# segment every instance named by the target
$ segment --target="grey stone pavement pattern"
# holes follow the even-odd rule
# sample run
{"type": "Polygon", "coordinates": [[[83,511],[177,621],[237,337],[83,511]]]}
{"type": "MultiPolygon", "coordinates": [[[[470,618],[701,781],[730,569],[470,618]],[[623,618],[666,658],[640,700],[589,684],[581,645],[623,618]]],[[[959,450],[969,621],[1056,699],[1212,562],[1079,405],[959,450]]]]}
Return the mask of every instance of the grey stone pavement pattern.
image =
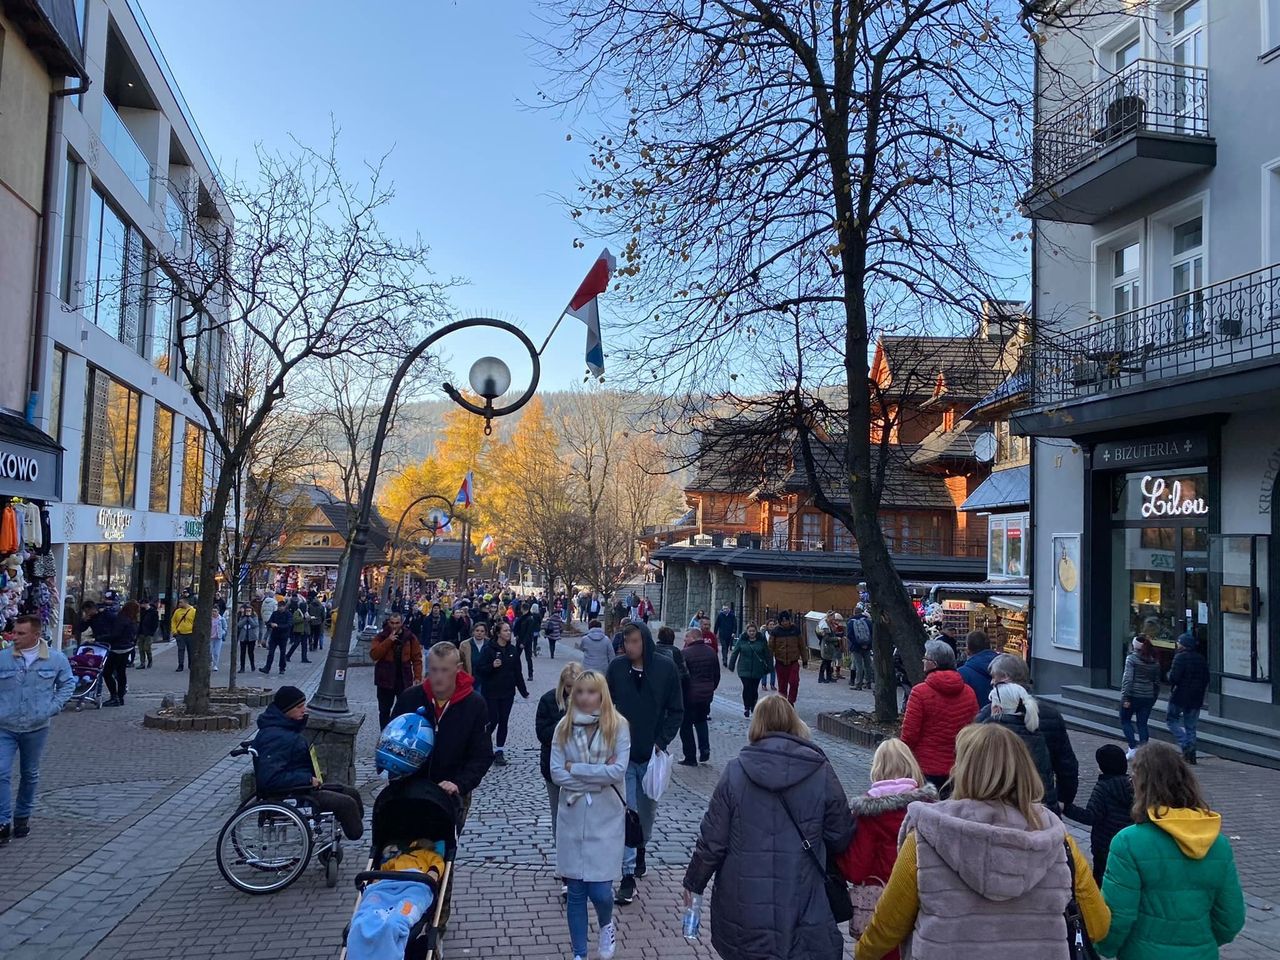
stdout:
{"type": "MultiPolygon", "coordinates": [[[[337,889],[327,889],[315,864],[286,891],[260,898],[238,893],[221,879],[212,851],[217,832],[236,804],[239,778],[246,761],[226,757],[239,733],[165,733],[142,728],[140,716],[166,693],[185,690],[185,675],[174,674],[174,653],[163,649],[153,671],[130,671],[130,700],[125,708],[57,717],[46,752],[33,836],[0,849],[0,956],[9,960],[88,957],[98,960],[336,958],[355,899],[351,880],[367,856],[363,843],[349,844],[337,889]]],[[[477,793],[458,856],[448,958],[567,957],[567,932],[559,889],[552,875],[554,852],[533,724],[537,697],[552,684],[567,655],[562,645],[558,660],[537,659],[531,700],[516,702],[508,748],[511,765],[493,770],[477,793]]],[[[726,675],[712,711],[712,764],[693,769],[677,766],[672,785],[661,803],[649,863],[635,904],[617,909],[620,958],[711,958],[708,915],[701,943],[687,944],[680,935],[680,884],[703,812],[725,761],[746,742],[737,678],[726,675]]],[[[1234,846],[1250,907],[1245,934],[1221,953],[1229,959],[1280,958],[1280,835],[1269,813],[1280,773],[1206,757],[1197,768],[1234,846]]],[[[820,710],[870,706],[870,695],[841,685],[819,685],[815,668],[802,674],[799,710],[811,724],[820,710]]],[[[870,751],[815,732],[851,796],[867,785],[870,751]]],[[[358,739],[358,781],[369,797],[378,784],[371,764],[377,724],[365,723],[358,739]]],[[[354,710],[375,712],[371,669],[356,667],[349,674],[348,692],[354,710]]],[[[1082,799],[1087,798],[1094,774],[1093,752],[1103,739],[1072,732],[1084,776],[1082,799]]],[[[319,667],[293,664],[283,679],[309,690],[315,686],[319,667]]],[[[267,679],[256,673],[247,683],[261,686],[267,679]]],[[[225,662],[214,683],[225,683],[225,662]]],[[[1074,831],[1087,844],[1087,830],[1074,831]]]]}

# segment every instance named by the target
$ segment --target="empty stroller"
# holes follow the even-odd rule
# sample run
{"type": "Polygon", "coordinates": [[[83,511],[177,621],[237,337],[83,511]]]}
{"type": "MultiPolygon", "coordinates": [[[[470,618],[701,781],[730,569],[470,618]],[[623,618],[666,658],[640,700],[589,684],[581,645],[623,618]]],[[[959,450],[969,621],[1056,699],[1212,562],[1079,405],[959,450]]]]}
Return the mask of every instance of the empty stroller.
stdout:
{"type": "Polygon", "coordinates": [[[360,893],[352,920],[344,934],[343,960],[356,955],[354,924],[360,923],[362,902],[370,894],[369,887],[383,880],[425,885],[429,891],[429,905],[411,925],[403,953],[404,960],[435,960],[439,957],[441,913],[452,878],[461,809],[458,800],[428,780],[411,777],[392,781],[375,799],[372,816],[372,849],[369,868],[355,876],[355,884],[360,893]],[[396,855],[397,862],[402,862],[406,851],[431,850],[426,856],[443,861],[441,870],[428,872],[383,868],[396,855]]]}
{"type": "Polygon", "coordinates": [[[109,644],[93,639],[92,634],[86,631],[87,639],[82,639],[75,652],[69,659],[70,670],[76,681],[76,687],[69,701],[77,712],[81,711],[86,703],[100,709],[102,705],[104,684],[103,670],[109,651],[109,644]]]}

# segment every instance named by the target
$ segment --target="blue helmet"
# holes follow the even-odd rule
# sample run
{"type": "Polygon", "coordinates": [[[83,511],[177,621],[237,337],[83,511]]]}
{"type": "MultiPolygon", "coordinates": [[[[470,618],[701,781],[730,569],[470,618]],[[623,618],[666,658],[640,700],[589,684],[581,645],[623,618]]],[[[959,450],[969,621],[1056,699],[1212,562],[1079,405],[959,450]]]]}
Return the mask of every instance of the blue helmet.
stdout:
{"type": "Polygon", "coordinates": [[[434,744],[434,727],[425,714],[425,708],[420,708],[414,713],[401,715],[392,719],[382,731],[375,753],[376,769],[380,772],[386,771],[392,780],[415,773],[426,763],[434,744]]]}

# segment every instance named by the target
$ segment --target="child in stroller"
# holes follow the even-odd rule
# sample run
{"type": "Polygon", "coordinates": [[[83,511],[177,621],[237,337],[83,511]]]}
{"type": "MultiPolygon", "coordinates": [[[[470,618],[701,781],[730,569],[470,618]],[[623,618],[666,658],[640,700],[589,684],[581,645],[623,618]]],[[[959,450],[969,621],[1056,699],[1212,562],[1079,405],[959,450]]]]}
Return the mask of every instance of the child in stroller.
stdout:
{"type": "Polygon", "coordinates": [[[84,704],[89,703],[100,709],[102,703],[102,691],[104,687],[103,671],[109,651],[108,643],[95,641],[91,631],[86,629],[73,655],[68,658],[70,668],[76,683],[70,702],[77,711],[82,709],[84,704]]]}
{"type": "Polygon", "coordinates": [[[358,874],[354,882],[361,893],[346,935],[346,960],[432,960],[438,956],[440,915],[455,858],[459,805],[457,799],[422,777],[393,780],[375,799],[372,818],[372,848],[369,869],[358,874]]]}

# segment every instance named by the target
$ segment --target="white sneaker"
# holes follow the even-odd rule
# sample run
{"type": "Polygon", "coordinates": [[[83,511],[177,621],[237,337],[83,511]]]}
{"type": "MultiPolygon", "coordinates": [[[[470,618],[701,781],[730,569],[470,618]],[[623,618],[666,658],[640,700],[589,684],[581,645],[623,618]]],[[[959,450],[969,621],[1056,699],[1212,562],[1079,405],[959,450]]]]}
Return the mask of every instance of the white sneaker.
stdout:
{"type": "Polygon", "coordinates": [[[1126,751],[1126,760],[1132,760],[1137,752],[1137,748],[1132,748],[1126,751]]]}
{"type": "Polygon", "coordinates": [[[610,960],[614,957],[616,950],[616,928],[615,923],[611,921],[609,924],[601,928],[599,942],[599,957],[603,960],[610,960]]]}

